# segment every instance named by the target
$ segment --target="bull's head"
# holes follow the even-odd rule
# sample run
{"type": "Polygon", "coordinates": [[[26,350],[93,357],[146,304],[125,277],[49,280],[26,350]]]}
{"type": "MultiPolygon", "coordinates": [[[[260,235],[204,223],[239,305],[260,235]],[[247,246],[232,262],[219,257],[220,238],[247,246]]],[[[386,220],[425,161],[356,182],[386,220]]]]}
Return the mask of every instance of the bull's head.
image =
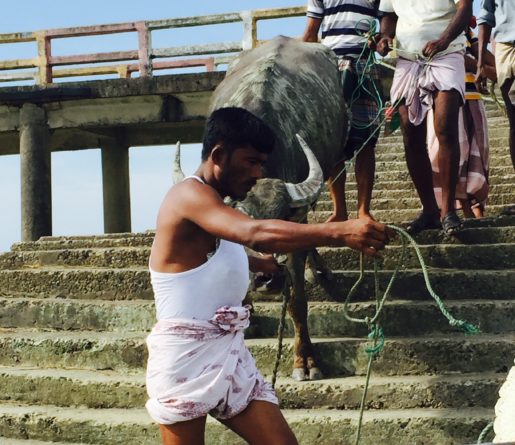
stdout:
{"type": "MultiPolygon", "coordinates": [[[[297,134],[297,138],[306,156],[309,166],[309,174],[305,181],[295,184],[285,182],[279,179],[265,178],[258,181],[242,201],[226,201],[230,205],[255,219],[270,219],[297,220],[305,216],[305,208],[316,202],[323,186],[323,172],[317,159],[305,141],[297,134]]],[[[177,147],[173,171],[173,178],[175,184],[185,178],[180,165],[180,143],[177,143],[177,147]]]]}

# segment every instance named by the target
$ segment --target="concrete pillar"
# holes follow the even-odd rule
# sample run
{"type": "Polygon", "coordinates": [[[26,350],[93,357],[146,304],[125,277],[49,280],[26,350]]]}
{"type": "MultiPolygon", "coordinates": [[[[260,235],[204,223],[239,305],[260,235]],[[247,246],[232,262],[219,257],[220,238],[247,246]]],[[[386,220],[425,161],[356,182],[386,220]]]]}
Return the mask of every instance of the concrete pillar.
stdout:
{"type": "Polygon", "coordinates": [[[50,134],[46,118],[45,110],[31,103],[25,103],[20,110],[20,151],[21,173],[21,209],[22,213],[21,224],[21,235],[22,241],[34,241],[43,236],[52,235],[51,173],[51,153],[49,147],[50,134]]]}
{"type": "Polygon", "coordinates": [[[129,166],[129,147],[120,143],[105,144],[101,149],[102,153],[103,193],[104,225],[104,229],[105,233],[110,233],[131,232],[130,197],[129,166]]]}

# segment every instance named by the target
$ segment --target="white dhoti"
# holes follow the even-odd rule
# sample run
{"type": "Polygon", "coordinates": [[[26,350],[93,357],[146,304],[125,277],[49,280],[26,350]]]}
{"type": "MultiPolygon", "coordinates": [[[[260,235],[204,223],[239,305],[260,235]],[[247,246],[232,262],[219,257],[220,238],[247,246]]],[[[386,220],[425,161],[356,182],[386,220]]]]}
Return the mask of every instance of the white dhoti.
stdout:
{"type": "Polygon", "coordinates": [[[453,89],[457,90],[464,102],[465,80],[464,53],[460,51],[435,57],[430,60],[418,60],[414,61],[400,58],[397,62],[391,89],[391,101],[396,104],[399,99],[405,99],[405,103],[408,109],[409,119],[412,124],[416,126],[420,125],[426,117],[428,110],[433,108],[434,94],[439,91],[449,91],[453,89]]]}
{"type": "Polygon", "coordinates": [[[515,443],[515,364],[514,364],[499,392],[499,399],[495,407],[495,419],[494,424],[495,438],[492,443],[515,443]]]}
{"type": "Polygon", "coordinates": [[[247,307],[225,307],[219,309],[211,320],[181,319],[159,320],[146,340],[149,353],[146,382],[149,399],[145,405],[151,417],[160,424],[171,424],[196,418],[209,414],[218,419],[225,419],[233,417],[245,409],[252,400],[262,400],[278,404],[278,400],[270,384],[266,383],[256,367],[255,361],[244,343],[243,331],[249,324],[249,311],[247,307]]]}

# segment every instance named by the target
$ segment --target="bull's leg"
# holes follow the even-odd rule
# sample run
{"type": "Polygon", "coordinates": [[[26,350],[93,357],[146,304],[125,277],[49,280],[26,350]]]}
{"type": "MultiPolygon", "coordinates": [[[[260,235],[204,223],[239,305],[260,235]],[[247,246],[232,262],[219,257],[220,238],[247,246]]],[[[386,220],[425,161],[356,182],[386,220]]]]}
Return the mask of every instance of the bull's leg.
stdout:
{"type": "Polygon", "coordinates": [[[289,254],[287,264],[292,280],[292,293],[288,308],[289,313],[293,320],[295,333],[294,348],[294,360],[292,377],[298,381],[310,379],[317,379],[323,377],[317,365],[314,354],[314,349],[310,339],[308,328],[308,309],[307,300],[305,292],[304,272],[307,252],[289,254]]]}

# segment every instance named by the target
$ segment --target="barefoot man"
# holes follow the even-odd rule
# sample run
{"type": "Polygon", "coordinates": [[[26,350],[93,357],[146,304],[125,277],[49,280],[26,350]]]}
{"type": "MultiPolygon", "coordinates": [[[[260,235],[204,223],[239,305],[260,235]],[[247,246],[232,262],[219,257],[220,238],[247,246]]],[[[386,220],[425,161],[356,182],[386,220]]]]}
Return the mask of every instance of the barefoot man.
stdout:
{"type": "Polygon", "coordinates": [[[460,150],[459,146],[458,117],[460,107],[464,104],[465,82],[464,52],[466,39],[464,33],[472,15],[472,0],[460,0],[456,6],[454,0],[381,0],[379,8],[383,15],[381,21],[381,38],[376,49],[384,56],[391,50],[393,37],[397,39],[398,60],[391,90],[392,103],[400,103],[399,109],[408,169],[422,204],[422,211],[407,229],[412,233],[442,226],[445,234],[453,234],[462,230],[462,224],[455,211],[455,193],[458,176],[460,150]],[[434,109],[434,130],[439,143],[439,168],[442,190],[441,210],[437,204],[433,191],[432,171],[426,144],[426,117],[429,109],[434,109]]]}

